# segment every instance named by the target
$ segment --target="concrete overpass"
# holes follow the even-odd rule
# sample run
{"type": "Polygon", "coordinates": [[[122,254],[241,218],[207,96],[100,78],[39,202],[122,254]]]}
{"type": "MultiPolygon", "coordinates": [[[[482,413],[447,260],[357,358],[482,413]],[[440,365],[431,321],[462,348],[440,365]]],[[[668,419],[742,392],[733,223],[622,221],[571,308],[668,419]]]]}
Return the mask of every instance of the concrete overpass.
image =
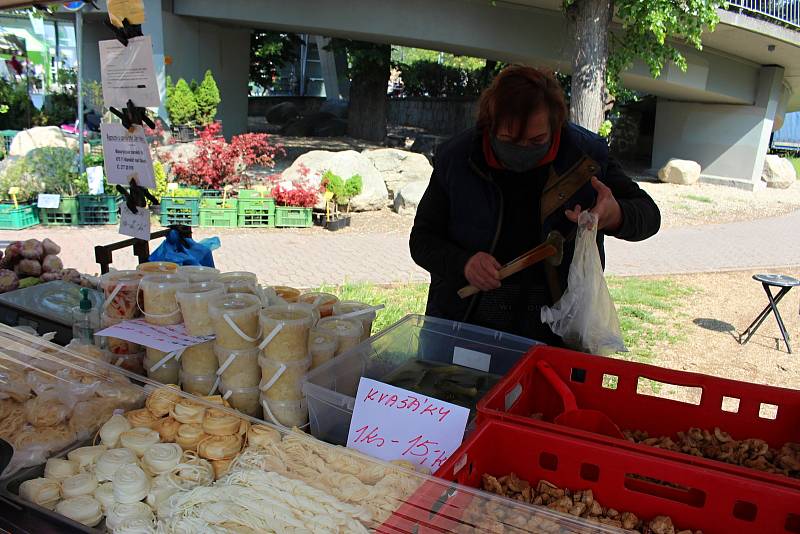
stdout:
{"type": "MultiPolygon", "coordinates": [[[[249,30],[258,28],[343,37],[426,48],[569,70],[571,43],[559,0],[498,0],[494,6],[486,0],[350,0],[346,1],[316,0],[145,0],[148,16],[145,32],[153,36],[157,66],[164,57],[172,59],[161,74],[199,79],[206,68],[214,70],[224,100],[219,110],[227,133],[243,130],[246,125],[249,30]]],[[[782,25],[741,13],[721,11],[718,29],[704,36],[704,50],[683,49],[689,66],[685,73],[673,65],[667,66],[659,79],[652,79],[645,65],[637,64],[622,76],[625,86],[659,96],[652,167],[660,167],[671,157],[693,159],[701,163],[704,179],[750,188],[758,186],[771,131],[781,125],[783,113],[800,109],[800,27],[782,25]]],[[[88,24],[86,38],[107,38],[108,34],[98,23],[88,24]]],[[[95,44],[88,44],[84,56],[97,55],[95,44]]],[[[732,4],[747,5],[749,0],[732,0],[732,4]]]]}

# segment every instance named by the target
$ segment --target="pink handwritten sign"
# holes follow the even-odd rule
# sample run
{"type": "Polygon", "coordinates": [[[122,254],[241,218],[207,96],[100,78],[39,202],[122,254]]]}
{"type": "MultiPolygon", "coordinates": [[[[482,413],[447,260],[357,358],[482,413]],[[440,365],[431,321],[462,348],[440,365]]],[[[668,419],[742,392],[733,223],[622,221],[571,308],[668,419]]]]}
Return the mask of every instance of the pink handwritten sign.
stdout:
{"type": "Polygon", "coordinates": [[[173,352],[214,339],[214,336],[198,337],[187,335],[184,324],[170,325],[152,325],[141,319],[134,319],[111,326],[95,333],[99,336],[105,336],[117,338],[165,352],[173,352]]]}
{"type": "Polygon", "coordinates": [[[388,461],[405,460],[430,469],[435,472],[461,444],[469,416],[469,409],[366,378],[361,378],[356,398],[348,437],[347,446],[353,448],[373,457],[388,461]]]}

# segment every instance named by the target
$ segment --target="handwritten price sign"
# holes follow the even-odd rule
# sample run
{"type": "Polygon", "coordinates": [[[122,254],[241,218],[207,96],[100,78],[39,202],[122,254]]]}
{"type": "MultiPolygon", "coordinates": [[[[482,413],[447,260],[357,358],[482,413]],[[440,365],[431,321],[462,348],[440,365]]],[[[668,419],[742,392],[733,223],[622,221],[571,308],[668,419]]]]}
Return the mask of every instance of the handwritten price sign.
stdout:
{"type": "Polygon", "coordinates": [[[358,390],[349,432],[347,446],[382,460],[405,460],[436,471],[461,444],[469,416],[469,409],[366,378],[361,378],[358,390]]]}
{"type": "Polygon", "coordinates": [[[136,319],[122,322],[99,331],[96,335],[117,338],[165,352],[178,351],[214,339],[214,336],[205,336],[199,337],[187,335],[184,324],[172,325],[152,325],[141,319],[136,319]]]}

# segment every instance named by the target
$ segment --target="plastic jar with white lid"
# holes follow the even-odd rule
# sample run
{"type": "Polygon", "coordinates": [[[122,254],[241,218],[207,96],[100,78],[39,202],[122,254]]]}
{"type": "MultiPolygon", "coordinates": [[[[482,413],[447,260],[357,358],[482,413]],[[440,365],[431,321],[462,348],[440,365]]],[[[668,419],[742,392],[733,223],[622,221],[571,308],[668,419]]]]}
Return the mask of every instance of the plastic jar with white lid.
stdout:
{"type": "Polygon", "coordinates": [[[262,373],[262,377],[259,386],[264,397],[269,399],[290,400],[298,400],[303,398],[301,383],[302,378],[306,375],[310,368],[311,362],[310,356],[305,360],[287,363],[277,362],[260,356],[258,361],[262,373]]]}
{"type": "MultiPolygon", "coordinates": [[[[338,316],[357,311],[360,311],[371,307],[371,305],[356,301],[340,301],[333,305],[333,317],[338,316]]],[[[377,316],[377,311],[372,311],[352,318],[361,321],[363,330],[362,333],[361,341],[368,339],[371,335],[373,323],[377,316]]]]}
{"type": "Polygon", "coordinates": [[[209,396],[215,394],[220,381],[215,373],[210,375],[194,375],[181,370],[180,375],[181,389],[188,393],[199,396],[209,396]]]}
{"type": "Polygon", "coordinates": [[[315,327],[309,331],[309,351],[312,359],[311,364],[311,370],[334,358],[338,347],[338,338],[334,331],[327,329],[322,329],[315,327]]]}
{"type": "Polygon", "coordinates": [[[155,261],[153,262],[148,262],[142,263],[137,266],[136,270],[147,274],[160,273],[162,274],[167,273],[177,273],[179,267],[176,263],[160,261],[155,261]]]}
{"type": "Polygon", "coordinates": [[[296,400],[283,400],[269,399],[262,395],[260,400],[264,415],[263,420],[289,428],[297,427],[302,428],[308,424],[309,417],[307,403],[306,399],[296,400]]]}
{"type": "Polygon", "coordinates": [[[266,345],[262,342],[262,348],[265,358],[282,362],[288,362],[305,360],[308,356],[308,333],[315,321],[316,316],[312,308],[306,305],[288,304],[267,307],[260,312],[260,323],[266,345]]]}
{"type": "Polygon", "coordinates": [[[330,293],[316,292],[308,292],[301,295],[297,298],[298,303],[312,304],[318,309],[321,317],[323,318],[331,316],[333,313],[333,306],[339,301],[338,297],[330,293]]]}
{"type": "Polygon", "coordinates": [[[340,319],[336,317],[328,317],[320,320],[317,327],[320,329],[328,330],[336,334],[338,341],[336,356],[340,355],[358,345],[361,341],[363,328],[361,321],[354,319],[340,319]]]}
{"type": "Polygon", "coordinates": [[[147,323],[159,325],[169,325],[180,324],[183,320],[180,309],[175,296],[177,291],[188,285],[188,279],[182,275],[174,274],[150,274],[142,278],[139,288],[143,296],[143,312],[147,323]]]}
{"type": "Polygon", "coordinates": [[[179,377],[180,365],[177,359],[177,353],[167,353],[153,348],[147,347],[144,365],[148,377],[163,384],[179,384],[179,377]]]}
{"type": "Polygon", "coordinates": [[[182,370],[192,375],[211,375],[215,374],[218,368],[218,360],[214,348],[214,341],[207,342],[191,346],[184,349],[180,359],[182,370]]]}
{"type": "Polygon", "coordinates": [[[100,312],[112,319],[130,319],[140,316],[139,306],[137,301],[139,284],[145,273],[134,270],[124,270],[120,271],[113,271],[103,274],[100,278],[100,286],[104,294],[104,302],[100,312]]]}
{"type": "Polygon", "coordinates": [[[238,271],[236,272],[226,272],[219,275],[216,281],[224,285],[228,293],[241,293],[256,294],[258,285],[257,275],[251,272],[238,271]]]}
{"type": "Polygon", "coordinates": [[[208,305],[209,314],[213,323],[217,347],[229,349],[248,349],[257,347],[260,338],[259,315],[261,308],[261,301],[256,295],[242,293],[230,293],[212,299],[208,305]]]}
{"type": "Polygon", "coordinates": [[[220,270],[212,267],[189,265],[191,266],[179,266],[178,273],[187,277],[191,283],[214,281],[220,276],[220,270]]]}
{"type": "Polygon", "coordinates": [[[214,334],[214,327],[208,309],[209,302],[213,299],[226,294],[225,287],[219,282],[204,282],[190,283],[176,292],[176,299],[180,307],[187,333],[193,336],[208,336],[214,334]]]}
{"type": "Polygon", "coordinates": [[[219,390],[224,400],[227,400],[233,408],[243,413],[257,418],[261,418],[262,410],[260,399],[260,391],[258,386],[250,387],[234,387],[228,386],[224,381],[220,381],[219,390]]]}
{"type": "Polygon", "coordinates": [[[228,386],[236,388],[242,388],[257,387],[261,379],[261,370],[258,362],[259,352],[258,348],[246,349],[226,349],[215,345],[214,350],[217,357],[219,367],[217,373],[228,386]]]}

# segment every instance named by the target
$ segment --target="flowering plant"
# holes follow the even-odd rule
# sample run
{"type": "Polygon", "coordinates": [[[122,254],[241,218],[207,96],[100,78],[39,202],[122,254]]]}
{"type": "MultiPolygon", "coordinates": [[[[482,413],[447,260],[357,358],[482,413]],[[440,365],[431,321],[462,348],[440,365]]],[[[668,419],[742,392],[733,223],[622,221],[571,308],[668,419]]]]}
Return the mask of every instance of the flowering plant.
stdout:
{"type": "Polygon", "coordinates": [[[281,206],[287,206],[309,208],[313,207],[318,201],[319,188],[306,183],[296,182],[280,182],[273,187],[272,194],[276,203],[281,206]]]}

